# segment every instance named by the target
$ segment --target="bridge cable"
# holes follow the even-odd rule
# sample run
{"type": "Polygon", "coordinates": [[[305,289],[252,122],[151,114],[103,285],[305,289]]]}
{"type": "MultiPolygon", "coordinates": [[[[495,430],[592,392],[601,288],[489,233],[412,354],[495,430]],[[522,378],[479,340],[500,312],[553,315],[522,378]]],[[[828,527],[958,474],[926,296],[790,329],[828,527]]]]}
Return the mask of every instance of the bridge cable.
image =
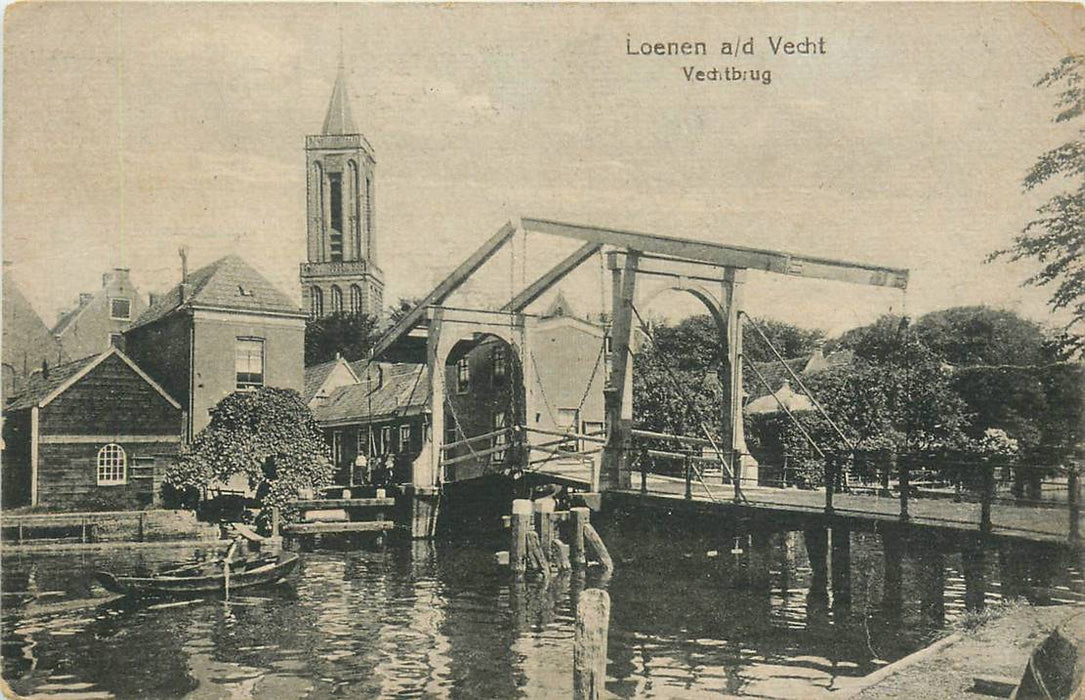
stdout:
{"type": "MultiPolygon", "coordinates": [[[[604,334],[593,369],[577,407],[575,420],[579,420],[580,413],[586,400],[589,395],[604,354],[606,345],[606,335],[604,334]]],[[[546,395],[545,389],[540,380],[539,385],[542,396],[552,421],[557,424],[553,413],[546,395]]],[[[560,439],[564,441],[578,430],[575,424],[566,429],[565,434],[560,439]]],[[[551,452],[536,469],[540,469],[557,456],[554,452],[551,452]]],[[[531,360],[536,372],[536,377],[540,376],[534,353],[531,353],[531,360]]],[[[530,456],[530,445],[528,451],[530,456]]]]}
{"type": "MultiPolygon", "coordinates": [[[[759,322],[744,311],[740,310],[738,314],[744,316],[765,344],[799,387],[848,448],[852,458],[853,466],[855,457],[856,445],[848,438],[837,424],[828,414],[799,376],[788,364],[761,328],[759,322]]],[[[783,405],[766,382],[766,388],[783,408],[783,405]]],[[[845,486],[849,486],[847,470],[843,474],[845,486]]],[[[824,453],[819,449],[819,453],[824,457],[824,453]]]]}
{"type": "MultiPolygon", "coordinates": [[[[709,442],[721,466],[721,471],[726,472],[727,476],[738,485],[737,495],[744,502],[748,502],[741,489],[741,485],[735,475],[735,471],[729,467],[723,457],[722,452],[713,438],[704,421],[698,415],[696,409],[688,412],[696,416],[702,430],[709,442]]],[[[655,348],[659,349],[650,329],[639,312],[635,304],[630,303],[631,310],[634,312],[642,331],[655,348]]],[[[663,362],[661,357],[659,362],[674,385],[677,392],[680,396],[685,396],[685,390],[670,366],[663,362]]],[[[693,469],[711,501],[716,501],[704,480],[702,472],[694,466],[693,469]]],[[[687,399],[688,405],[693,406],[692,402],[687,399]]],[[[632,349],[627,347],[632,356],[632,349]]]]}

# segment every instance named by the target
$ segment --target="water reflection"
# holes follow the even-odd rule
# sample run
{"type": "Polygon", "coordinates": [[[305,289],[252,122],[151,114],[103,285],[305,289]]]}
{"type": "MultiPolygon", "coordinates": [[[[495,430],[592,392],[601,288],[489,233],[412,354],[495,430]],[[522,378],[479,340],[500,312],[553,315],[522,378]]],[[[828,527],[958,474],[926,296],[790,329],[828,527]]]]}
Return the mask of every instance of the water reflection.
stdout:
{"type": "Polygon", "coordinates": [[[611,580],[601,580],[594,572],[512,582],[494,567],[491,554],[501,543],[481,545],[414,543],[358,551],[307,553],[290,583],[231,598],[182,604],[115,603],[95,608],[52,612],[24,601],[67,601],[93,595],[86,576],[97,567],[146,572],[200,552],[133,550],[98,553],[6,557],[3,563],[3,673],[18,693],[77,693],[83,697],[379,697],[398,695],[437,697],[568,697],[576,596],[586,586],[607,586],[612,598],[607,689],[623,697],[669,697],[707,693],[800,699],[832,694],[883,663],[919,648],[938,627],[987,602],[1020,592],[1082,590],[1081,571],[1070,563],[1039,567],[1034,556],[1009,548],[909,540],[899,532],[787,531],[616,519],[600,526],[618,566],[611,580]]]}

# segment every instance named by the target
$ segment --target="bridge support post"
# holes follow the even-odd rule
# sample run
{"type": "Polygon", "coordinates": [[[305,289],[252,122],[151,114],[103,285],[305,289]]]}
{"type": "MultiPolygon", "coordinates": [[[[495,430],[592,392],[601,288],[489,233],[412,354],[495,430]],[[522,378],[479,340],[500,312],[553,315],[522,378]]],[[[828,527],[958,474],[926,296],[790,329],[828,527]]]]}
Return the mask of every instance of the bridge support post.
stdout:
{"type": "Polygon", "coordinates": [[[983,538],[967,538],[962,548],[962,566],[965,582],[965,606],[967,610],[982,611],[985,606],[986,585],[985,570],[986,561],[983,538]]]}
{"type": "Polygon", "coordinates": [[[922,556],[923,567],[924,571],[921,577],[921,603],[923,614],[931,624],[939,628],[944,625],[945,615],[944,597],[945,577],[945,559],[943,553],[935,549],[927,549],[922,556]]]}
{"type": "Polygon", "coordinates": [[[443,453],[445,406],[444,356],[440,341],[443,309],[433,309],[427,336],[427,363],[429,372],[430,392],[430,444],[431,452],[428,466],[423,459],[416,459],[412,467],[412,483],[416,486],[430,486],[435,484],[440,473],[443,453]]]}
{"type": "Polygon", "coordinates": [[[900,470],[899,475],[900,505],[900,521],[907,522],[910,518],[908,507],[908,503],[910,487],[910,457],[906,455],[901,455],[897,461],[900,470]]]}
{"type": "Polygon", "coordinates": [[[903,562],[905,554],[905,549],[902,534],[893,530],[884,531],[881,536],[884,560],[884,573],[882,603],[883,614],[892,622],[900,619],[903,607],[903,562]]]}
{"type": "Polygon", "coordinates": [[[1027,581],[1026,562],[1023,555],[1019,550],[1020,544],[1009,541],[1003,543],[999,552],[999,575],[1003,600],[1012,600],[1026,595],[1027,581]]]}
{"type": "Polygon", "coordinates": [[[632,403],[630,375],[630,344],[636,277],[639,255],[637,251],[630,250],[625,256],[623,269],[613,269],[612,288],[611,374],[604,392],[604,404],[607,438],[604,448],[600,478],[600,489],[629,488],[631,480],[629,469],[629,451],[632,445],[632,403]]]}
{"type": "Polygon", "coordinates": [[[822,613],[828,608],[828,530],[823,527],[805,529],[803,535],[812,573],[811,583],[807,601],[808,611],[815,613],[822,613]]]}
{"type": "Polygon", "coordinates": [[[834,527],[831,532],[831,560],[832,602],[834,614],[839,621],[850,614],[852,601],[851,578],[851,563],[850,530],[845,527],[834,527]]]}
{"type": "Polygon", "coordinates": [[[1068,493],[1069,517],[1069,540],[1071,544],[1077,544],[1081,542],[1080,525],[1081,513],[1079,475],[1079,465],[1075,463],[1071,463],[1068,469],[1067,479],[1068,493]]]}
{"type": "Polygon", "coordinates": [[[742,292],[746,277],[746,269],[726,266],[722,283],[722,298],[721,311],[723,326],[721,330],[721,346],[726,348],[726,377],[721,376],[723,413],[721,423],[721,449],[734,477],[735,499],[740,500],[742,481],[758,484],[758,467],[752,460],[745,464],[743,458],[746,452],[742,407],[742,319],[741,314],[742,292]]]}

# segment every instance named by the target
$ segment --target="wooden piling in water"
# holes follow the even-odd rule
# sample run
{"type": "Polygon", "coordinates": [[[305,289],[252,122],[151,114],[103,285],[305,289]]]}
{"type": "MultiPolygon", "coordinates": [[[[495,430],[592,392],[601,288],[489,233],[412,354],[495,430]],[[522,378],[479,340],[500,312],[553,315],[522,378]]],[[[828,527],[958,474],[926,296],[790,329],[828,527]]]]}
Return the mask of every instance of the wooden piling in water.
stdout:
{"type": "Polygon", "coordinates": [[[571,552],[571,562],[574,567],[582,568],[586,565],[585,546],[585,526],[589,524],[590,514],[590,509],[583,507],[572,507],[570,511],[572,524],[571,529],[572,535],[570,544],[571,552]]]}
{"type": "Polygon", "coordinates": [[[533,568],[537,569],[545,578],[549,578],[550,572],[549,562],[546,555],[543,551],[540,543],[540,539],[537,532],[529,531],[527,534],[526,539],[528,558],[531,563],[533,568]]]}
{"type": "Polygon", "coordinates": [[[542,551],[549,559],[553,547],[556,503],[552,498],[543,498],[533,502],[536,532],[538,533],[542,551]]]}
{"type": "Polygon", "coordinates": [[[606,591],[599,589],[589,589],[581,592],[578,599],[574,646],[573,674],[574,700],[596,700],[604,696],[605,690],[607,651],[607,642],[610,608],[610,599],[606,591]]]}
{"type": "Polygon", "coordinates": [[[593,550],[597,559],[607,571],[613,571],[614,568],[613,561],[601,537],[590,523],[585,523],[584,531],[585,541],[593,550]]]}
{"type": "Polygon", "coordinates": [[[531,528],[532,501],[524,499],[515,499],[512,504],[512,514],[511,518],[509,556],[513,574],[517,578],[523,578],[526,572],[528,554],[527,547],[527,536],[531,528]]]}

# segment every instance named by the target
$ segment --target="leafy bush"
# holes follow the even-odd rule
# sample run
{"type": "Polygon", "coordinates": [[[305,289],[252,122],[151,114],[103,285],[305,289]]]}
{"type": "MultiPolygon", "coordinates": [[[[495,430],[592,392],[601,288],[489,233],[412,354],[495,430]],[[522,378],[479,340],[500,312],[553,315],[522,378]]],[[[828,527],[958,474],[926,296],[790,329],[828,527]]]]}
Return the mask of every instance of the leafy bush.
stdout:
{"type": "Polygon", "coordinates": [[[182,452],[178,462],[167,471],[164,482],[190,504],[197,493],[202,495],[211,483],[226,481],[236,473],[246,476],[262,507],[262,516],[267,518],[271,507],[279,507],[287,518],[292,511],[286,507],[304,490],[321,488],[331,483],[333,471],[328,448],[310,411],[296,391],[266,387],[255,391],[235,392],[221,401],[212,411],[209,425],[200,432],[191,446],[182,452]]]}

